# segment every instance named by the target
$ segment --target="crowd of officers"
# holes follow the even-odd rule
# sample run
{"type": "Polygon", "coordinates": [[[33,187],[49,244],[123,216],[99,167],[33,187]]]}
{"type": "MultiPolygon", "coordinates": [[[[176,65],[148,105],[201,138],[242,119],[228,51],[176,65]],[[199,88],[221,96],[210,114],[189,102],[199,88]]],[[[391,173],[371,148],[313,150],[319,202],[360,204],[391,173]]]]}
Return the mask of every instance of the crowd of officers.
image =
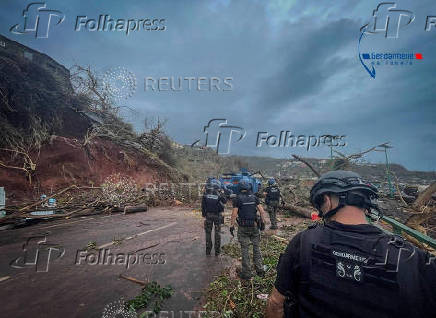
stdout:
{"type": "MultiPolygon", "coordinates": [[[[384,231],[368,222],[369,216],[375,211],[380,215],[376,201],[378,197],[377,189],[370,184],[363,181],[355,172],[338,170],[323,174],[311,189],[310,200],[323,222],[315,223],[293,237],[278,262],[276,282],[267,303],[266,318],[284,317],[436,317],[436,257],[428,252],[420,249],[401,237],[384,231]]],[[[266,217],[259,195],[252,193],[250,184],[243,179],[239,184],[239,193],[233,196],[233,208],[231,217],[230,232],[233,237],[236,225],[238,225],[237,237],[241,247],[242,267],[238,274],[243,281],[250,280],[253,276],[249,252],[251,246],[253,250],[253,262],[256,275],[261,276],[265,275],[260,248],[261,231],[265,229],[266,217]]],[[[218,180],[212,179],[207,183],[202,202],[202,213],[205,218],[206,246],[206,255],[210,255],[213,246],[211,237],[213,226],[215,229],[215,256],[220,255],[221,237],[221,227],[224,222],[222,214],[228,198],[218,180]]],[[[274,179],[270,179],[267,186],[263,192],[272,230],[277,229],[277,210],[281,200],[280,190],[274,179]]]]}

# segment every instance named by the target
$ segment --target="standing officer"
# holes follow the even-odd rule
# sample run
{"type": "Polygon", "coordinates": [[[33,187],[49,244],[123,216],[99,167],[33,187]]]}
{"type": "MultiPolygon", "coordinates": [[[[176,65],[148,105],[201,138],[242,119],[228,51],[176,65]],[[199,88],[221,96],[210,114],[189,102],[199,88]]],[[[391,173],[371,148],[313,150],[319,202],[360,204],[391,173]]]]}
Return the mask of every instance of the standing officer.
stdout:
{"type": "Polygon", "coordinates": [[[266,317],[317,317],[434,317],[436,306],[436,264],[434,256],[417,248],[399,236],[388,234],[368,223],[366,217],[372,208],[378,208],[371,200],[377,198],[377,189],[363,182],[358,174],[348,171],[331,171],[322,175],[311,191],[310,201],[324,220],[324,224],[310,227],[294,237],[281,257],[278,265],[275,286],[269,298],[266,317]]]}
{"type": "Polygon", "coordinates": [[[219,181],[213,178],[206,186],[206,191],[203,196],[202,201],[202,216],[206,218],[204,225],[206,236],[206,255],[210,255],[212,247],[212,240],[211,235],[213,227],[215,227],[215,256],[220,255],[221,235],[222,214],[226,201],[226,197],[220,192],[221,188],[221,185],[219,181]]]}
{"type": "Polygon", "coordinates": [[[238,231],[237,236],[241,246],[242,260],[242,270],[239,275],[241,279],[248,280],[252,278],[249,250],[251,244],[253,247],[253,261],[256,271],[259,276],[263,276],[264,273],[260,248],[260,231],[263,231],[265,227],[265,213],[260,203],[259,198],[250,192],[250,184],[245,180],[241,180],[239,184],[240,192],[235,198],[233,202],[233,210],[231,220],[230,232],[234,237],[234,230],[236,219],[238,223],[238,231]],[[257,215],[258,210],[260,213],[260,219],[257,215]]]}
{"type": "Polygon", "coordinates": [[[265,199],[265,203],[267,206],[267,210],[270,216],[271,225],[270,229],[278,229],[277,224],[277,210],[279,205],[280,197],[280,190],[274,178],[270,178],[268,181],[268,187],[265,188],[264,194],[266,195],[265,199]]]}

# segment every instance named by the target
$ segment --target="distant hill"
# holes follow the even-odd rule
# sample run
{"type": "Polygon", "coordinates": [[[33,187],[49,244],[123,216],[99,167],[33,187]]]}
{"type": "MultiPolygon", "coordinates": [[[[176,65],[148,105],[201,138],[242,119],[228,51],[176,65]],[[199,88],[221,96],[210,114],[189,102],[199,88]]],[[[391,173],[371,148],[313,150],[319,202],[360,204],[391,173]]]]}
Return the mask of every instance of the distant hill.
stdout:
{"type": "MultiPolygon", "coordinates": [[[[242,167],[246,167],[252,172],[260,171],[264,176],[273,177],[296,177],[314,178],[315,176],[311,170],[303,163],[294,159],[280,159],[268,157],[248,156],[219,156],[212,148],[194,148],[179,145],[176,151],[178,157],[183,163],[183,168],[185,173],[189,174],[196,179],[206,178],[208,176],[219,175],[224,172],[237,171],[242,167]]],[[[436,179],[436,173],[432,172],[410,171],[398,164],[391,164],[390,169],[397,177],[401,183],[422,184],[429,184],[436,179]]],[[[386,166],[383,164],[361,163],[351,165],[348,169],[358,173],[367,179],[376,182],[386,182],[386,166]]],[[[320,172],[330,171],[332,164],[331,160],[327,159],[304,158],[309,162],[320,172]]]]}

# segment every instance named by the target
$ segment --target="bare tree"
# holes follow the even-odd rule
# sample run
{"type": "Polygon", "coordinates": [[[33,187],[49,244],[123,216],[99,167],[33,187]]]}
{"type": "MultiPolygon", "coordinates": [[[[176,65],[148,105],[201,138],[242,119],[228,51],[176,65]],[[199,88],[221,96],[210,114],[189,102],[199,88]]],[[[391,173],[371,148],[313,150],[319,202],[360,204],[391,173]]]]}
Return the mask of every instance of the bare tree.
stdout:
{"type": "Polygon", "coordinates": [[[115,114],[118,112],[119,108],[114,105],[113,101],[108,89],[104,85],[102,81],[94,70],[92,70],[90,66],[84,67],[79,65],[75,65],[70,69],[71,75],[70,79],[75,93],[81,100],[87,110],[93,111],[99,113],[108,113],[115,114]]]}
{"type": "Polygon", "coordinates": [[[364,151],[357,153],[349,155],[348,156],[338,151],[333,149],[334,152],[340,156],[336,158],[335,163],[333,168],[334,170],[338,170],[345,169],[351,166],[351,164],[357,162],[362,159],[364,155],[370,152],[377,151],[378,151],[377,148],[382,147],[389,147],[389,142],[385,142],[385,143],[375,146],[372,147],[364,151]]]}

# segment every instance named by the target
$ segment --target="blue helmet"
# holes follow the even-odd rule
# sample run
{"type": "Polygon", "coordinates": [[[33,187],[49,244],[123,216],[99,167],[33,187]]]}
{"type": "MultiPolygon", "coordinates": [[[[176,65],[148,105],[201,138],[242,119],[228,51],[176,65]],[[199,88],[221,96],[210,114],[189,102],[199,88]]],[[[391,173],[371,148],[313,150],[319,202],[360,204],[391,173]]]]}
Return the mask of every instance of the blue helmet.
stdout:
{"type": "Polygon", "coordinates": [[[249,191],[251,187],[251,186],[248,182],[247,180],[243,179],[239,182],[239,188],[241,191],[244,190],[249,191]]]}
{"type": "Polygon", "coordinates": [[[268,181],[268,184],[271,185],[275,184],[276,182],[274,178],[270,178],[268,181]]]}

